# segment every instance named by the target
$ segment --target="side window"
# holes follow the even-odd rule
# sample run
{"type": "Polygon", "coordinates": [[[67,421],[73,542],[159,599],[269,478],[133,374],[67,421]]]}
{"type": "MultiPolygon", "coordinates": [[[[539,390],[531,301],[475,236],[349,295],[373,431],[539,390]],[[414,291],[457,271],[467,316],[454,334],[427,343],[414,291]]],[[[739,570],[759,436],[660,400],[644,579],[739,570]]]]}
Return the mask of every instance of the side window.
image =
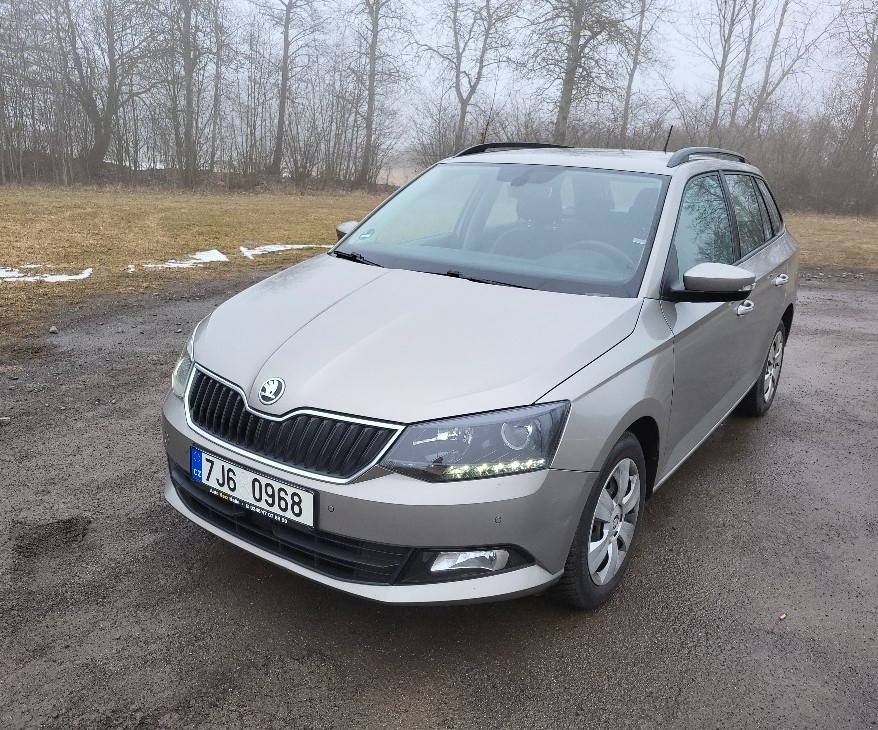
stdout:
{"type": "MultiPolygon", "coordinates": [[[[766,242],[774,236],[773,227],[765,203],[761,194],[757,188],[756,190],[756,195],[757,199],[763,226],[763,237],[766,242]]],[[[755,187],[756,183],[754,178],[751,178],[751,184],[755,187]]]]}
{"type": "Polygon", "coordinates": [[[758,195],[752,181],[752,177],[748,175],[726,173],[725,178],[729,189],[732,208],[734,212],[737,224],[742,256],[745,256],[761,246],[767,239],[765,228],[763,224],[758,195]]]}
{"type": "Polygon", "coordinates": [[[777,235],[782,230],[783,224],[781,216],[773,197],[768,188],[766,183],[761,179],[756,178],[756,182],[765,203],[772,226],[774,235],[777,235]]]}
{"type": "Polygon", "coordinates": [[[707,262],[733,264],[737,258],[724,191],[717,173],[695,177],[687,185],[682,197],[680,212],[674,238],[679,273],[680,277],[696,264],[707,262]]]}

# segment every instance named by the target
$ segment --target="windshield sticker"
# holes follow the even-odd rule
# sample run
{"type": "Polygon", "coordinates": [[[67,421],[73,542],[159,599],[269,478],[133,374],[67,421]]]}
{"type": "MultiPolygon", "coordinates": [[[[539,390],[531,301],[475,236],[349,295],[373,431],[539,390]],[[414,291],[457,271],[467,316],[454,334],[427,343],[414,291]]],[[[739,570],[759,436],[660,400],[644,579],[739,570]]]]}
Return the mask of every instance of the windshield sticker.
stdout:
{"type": "Polygon", "coordinates": [[[360,240],[365,240],[371,238],[375,232],[375,228],[370,228],[363,232],[359,237],[360,240]]]}

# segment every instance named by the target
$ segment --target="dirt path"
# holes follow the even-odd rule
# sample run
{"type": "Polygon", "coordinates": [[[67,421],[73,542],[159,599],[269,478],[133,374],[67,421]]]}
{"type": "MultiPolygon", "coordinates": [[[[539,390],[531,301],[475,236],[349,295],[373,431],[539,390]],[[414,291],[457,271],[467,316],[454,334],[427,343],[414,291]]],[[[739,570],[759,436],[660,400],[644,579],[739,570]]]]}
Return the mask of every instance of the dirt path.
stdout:
{"type": "Polygon", "coordinates": [[[164,465],[158,418],[172,363],[192,326],[245,280],[230,284],[199,285],[199,299],[173,293],[97,301],[59,318],[60,334],[18,344],[0,357],[0,417],[12,417],[0,434],[0,727],[107,728],[580,728],[585,727],[864,728],[878,721],[878,512],[874,466],[878,443],[878,290],[873,281],[805,282],[776,407],[759,423],[732,417],[649,503],[639,550],[621,592],[597,613],[575,614],[538,597],[502,604],[450,608],[390,608],[358,601],[292,576],[210,536],[175,513],[161,498],[164,465]]]}

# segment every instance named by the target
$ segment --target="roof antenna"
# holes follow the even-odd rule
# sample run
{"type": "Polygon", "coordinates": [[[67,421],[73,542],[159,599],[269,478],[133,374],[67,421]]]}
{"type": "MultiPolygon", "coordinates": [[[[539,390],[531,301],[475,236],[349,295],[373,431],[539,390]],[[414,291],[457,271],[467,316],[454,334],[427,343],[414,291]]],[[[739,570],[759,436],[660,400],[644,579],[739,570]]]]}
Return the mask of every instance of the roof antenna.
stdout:
{"type": "Polygon", "coordinates": [[[664,145],[663,152],[667,154],[667,150],[668,146],[674,127],[674,125],[671,125],[664,145]]]}

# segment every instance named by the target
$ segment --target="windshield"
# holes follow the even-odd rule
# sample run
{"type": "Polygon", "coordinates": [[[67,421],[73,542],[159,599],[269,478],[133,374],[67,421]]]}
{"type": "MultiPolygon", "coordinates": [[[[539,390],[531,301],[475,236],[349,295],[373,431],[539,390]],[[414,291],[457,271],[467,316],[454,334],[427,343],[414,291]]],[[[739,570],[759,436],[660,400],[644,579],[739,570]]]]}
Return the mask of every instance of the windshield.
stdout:
{"type": "Polygon", "coordinates": [[[360,224],[336,250],[373,264],[481,280],[490,283],[580,294],[636,296],[648,257],[654,228],[668,178],[658,175],[554,166],[515,164],[439,164],[421,175],[360,224]]]}

